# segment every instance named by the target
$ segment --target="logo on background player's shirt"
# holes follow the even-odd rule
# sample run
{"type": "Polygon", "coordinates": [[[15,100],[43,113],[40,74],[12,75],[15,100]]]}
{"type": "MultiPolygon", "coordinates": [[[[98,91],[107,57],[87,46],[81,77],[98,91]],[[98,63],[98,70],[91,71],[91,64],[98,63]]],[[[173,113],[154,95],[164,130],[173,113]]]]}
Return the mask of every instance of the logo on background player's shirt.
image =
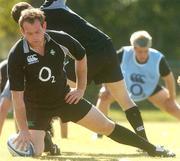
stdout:
{"type": "Polygon", "coordinates": [[[144,84],[146,82],[144,81],[145,75],[141,74],[132,73],[130,76],[130,78],[132,82],[136,82],[144,84]]]}
{"type": "Polygon", "coordinates": [[[137,73],[132,73],[130,76],[130,80],[133,82],[130,87],[130,92],[135,96],[145,95],[144,94],[144,93],[142,85],[145,84],[145,75],[137,73]]]}
{"type": "Polygon", "coordinates": [[[38,55],[35,54],[27,56],[27,59],[28,65],[32,64],[40,62],[39,61],[37,57],[36,56],[38,55]]]}

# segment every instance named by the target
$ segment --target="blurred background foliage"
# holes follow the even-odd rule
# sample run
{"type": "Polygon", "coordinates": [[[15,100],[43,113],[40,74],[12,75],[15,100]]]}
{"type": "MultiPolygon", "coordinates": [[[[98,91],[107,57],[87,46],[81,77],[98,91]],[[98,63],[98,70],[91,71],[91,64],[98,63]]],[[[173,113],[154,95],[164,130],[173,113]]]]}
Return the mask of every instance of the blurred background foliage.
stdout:
{"type": "MultiPolygon", "coordinates": [[[[176,60],[180,58],[179,54],[180,48],[179,42],[180,42],[180,2],[179,0],[68,0],[67,3],[72,9],[86,19],[91,23],[99,28],[110,36],[113,40],[116,49],[120,48],[121,46],[129,44],[129,38],[131,33],[137,30],[146,30],[152,35],[153,39],[153,47],[158,49],[164,53],[168,59],[176,60]]],[[[14,4],[21,1],[19,0],[0,0],[0,16],[1,14],[0,23],[0,57],[6,57],[8,51],[12,44],[19,36],[17,26],[12,20],[10,14],[11,9],[14,4]]],[[[25,0],[33,5],[33,6],[38,7],[43,3],[43,0],[25,0]]]]}
{"type": "MultiPolygon", "coordinates": [[[[180,74],[179,72],[180,64],[179,62],[180,54],[180,1],[178,0],[68,0],[67,3],[70,8],[94,25],[103,31],[111,37],[114,43],[115,48],[118,49],[122,46],[129,45],[129,38],[132,32],[139,30],[146,30],[150,33],[153,38],[153,47],[161,51],[166,57],[169,61],[174,72],[176,77],[180,74]]],[[[9,50],[12,45],[20,36],[17,24],[14,23],[10,15],[11,7],[16,3],[21,1],[19,0],[0,0],[0,16],[1,14],[0,23],[0,59],[6,58],[9,50]]],[[[43,0],[24,0],[31,4],[35,7],[39,7],[43,2],[43,0]]],[[[90,98],[97,92],[97,87],[92,86],[88,94],[90,98]]]]}

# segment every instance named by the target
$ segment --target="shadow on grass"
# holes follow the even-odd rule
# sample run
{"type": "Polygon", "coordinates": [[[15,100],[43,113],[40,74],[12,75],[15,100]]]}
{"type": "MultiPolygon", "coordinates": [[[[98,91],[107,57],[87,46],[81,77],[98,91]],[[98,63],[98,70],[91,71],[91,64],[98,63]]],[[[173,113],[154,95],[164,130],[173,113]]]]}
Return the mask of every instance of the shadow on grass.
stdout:
{"type": "Polygon", "coordinates": [[[146,156],[148,155],[145,153],[141,153],[137,154],[139,153],[129,154],[106,154],[98,153],[94,154],[90,153],[83,153],[67,152],[63,152],[61,155],[57,156],[43,156],[37,159],[43,160],[66,161],[97,161],[101,160],[106,161],[116,161],[122,158],[126,158],[126,157],[130,158],[146,156]]]}

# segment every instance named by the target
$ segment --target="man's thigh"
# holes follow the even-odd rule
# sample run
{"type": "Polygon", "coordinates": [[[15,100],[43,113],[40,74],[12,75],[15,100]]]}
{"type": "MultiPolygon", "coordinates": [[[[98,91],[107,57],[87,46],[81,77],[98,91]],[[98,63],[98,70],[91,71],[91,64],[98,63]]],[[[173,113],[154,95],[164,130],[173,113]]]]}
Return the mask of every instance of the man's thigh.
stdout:
{"type": "Polygon", "coordinates": [[[168,99],[169,95],[169,93],[167,89],[163,87],[161,89],[147,99],[152,103],[157,106],[161,106],[160,107],[164,105],[165,101],[168,99]]]}

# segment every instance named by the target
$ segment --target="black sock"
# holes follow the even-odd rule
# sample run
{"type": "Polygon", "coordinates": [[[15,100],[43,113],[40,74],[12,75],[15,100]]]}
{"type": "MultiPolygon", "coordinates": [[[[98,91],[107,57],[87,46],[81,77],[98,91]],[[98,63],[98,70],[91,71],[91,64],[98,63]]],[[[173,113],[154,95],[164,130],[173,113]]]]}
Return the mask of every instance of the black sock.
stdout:
{"type": "Polygon", "coordinates": [[[154,151],[156,147],[152,144],[150,143],[145,139],[141,137],[129,130],[124,127],[120,126],[121,125],[116,124],[114,129],[113,131],[108,137],[117,142],[123,144],[128,145],[139,148],[146,151],[147,152],[152,152],[154,151]]]}
{"type": "Polygon", "coordinates": [[[48,131],[46,131],[45,138],[44,137],[44,142],[45,146],[44,147],[44,152],[49,152],[50,150],[53,145],[53,144],[50,132],[48,131]]]}
{"type": "Polygon", "coordinates": [[[147,140],[148,140],[146,135],[144,127],[143,122],[140,111],[139,110],[137,106],[135,106],[125,111],[126,117],[133,128],[135,130],[136,134],[146,139],[147,140]]]}

